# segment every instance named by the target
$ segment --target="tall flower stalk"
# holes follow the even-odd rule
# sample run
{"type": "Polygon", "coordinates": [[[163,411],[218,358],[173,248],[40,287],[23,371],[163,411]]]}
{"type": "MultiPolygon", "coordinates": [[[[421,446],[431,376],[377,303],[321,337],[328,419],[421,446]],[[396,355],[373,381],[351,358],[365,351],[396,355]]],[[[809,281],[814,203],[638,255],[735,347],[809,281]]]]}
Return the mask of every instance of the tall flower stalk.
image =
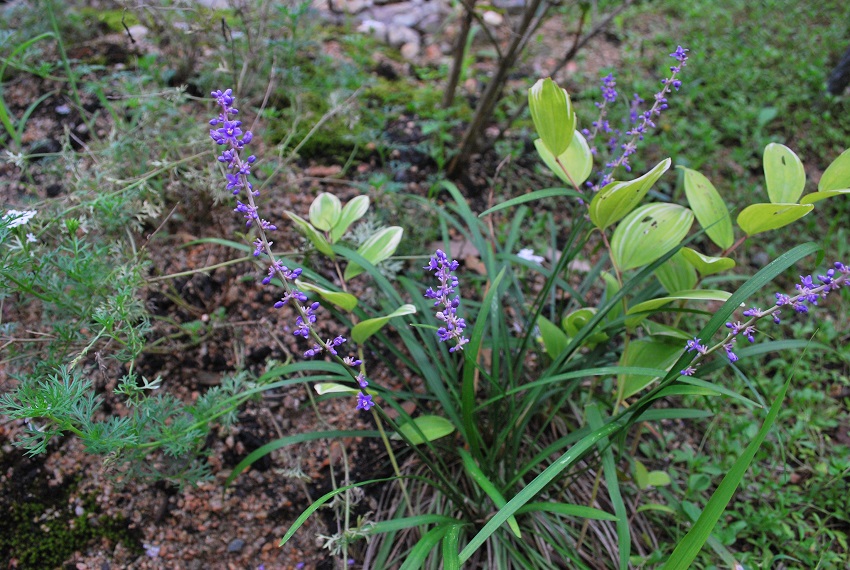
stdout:
{"type": "MultiPolygon", "coordinates": [[[[613,181],[613,172],[621,166],[628,172],[632,171],[628,158],[635,153],[639,143],[651,129],[656,126],[655,121],[668,106],[667,96],[674,90],[678,92],[683,82],[678,78],[688,59],[687,49],[677,45],[677,49],[669,55],[678,62],[670,68],[670,76],[661,80],[663,88],[654,94],[652,107],[644,112],[639,112],[639,106],[645,101],[635,93],[630,104],[630,122],[632,126],[624,133],[629,139],[621,143],[619,139],[621,132],[612,128],[607,119],[608,106],[616,101],[618,94],[615,88],[616,82],[612,74],[603,78],[601,88],[603,101],[595,104],[600,111],[597,120],[592,123],[593,130],[584,129],[583,133],[590,144],[600,132],[612,135],[607,142],[608,149],[612,153],[619,148],[619,155],[607,162],[596,183],[589,181],[585,184],[593,190],[597,191],[613,181]]],[[[597,147],[591,147],[591,152],[597,155],[597,147]]]]}
{"type": "Polygon", "coordinates": [[[753,306],[742,313],[749,320],[724,323],[729,332],[722,341],[711,347],[703,344],[698,337],[686,342],[686,352],[697,352],[696,356],[689,366],[679,372],[683,376],[691,376],[696,373],[698,364],[703,358],[722,347],[731,363],[740,359],[733,350],[738,337],[744,337],[751,343],[755,342],[756,322],[770,315],[776,324],[780,323],[781,308],[788,307],[801,314],[807,314],[812,306],[818,306],[818,300],[826,297],[830,292],[838,290],[850,280],[850,266],[835,261],[834,267],[828,270],[825,275],[816,275],[820,284],[816,285],[811,275],[800,277],[800,282],[794,287],[799,293],[793,296],[777,292],[775,295],[776,301],[773,307],[764,310],[753,306]]]}
{"type": "MultiPolygon", "coordinates": [[[[254,243],[254,256],[267,258],[269,265],[268,274],[261,282],[268,285],[274,276],[278,277],[284,288],[284,295],[272,305],[278,309],[290,304],[297,314],[293,334],[313,341],[313,346],[304,352],[304,358],[310,358],[326,352],[341,363],[351,367],[360,366],[363,361],[349,357],[340,357],[337,348],[348,340],[340,336],[325,341],[316,331],[317,313],[321,303],[315,302],[309,303],[306,295],[295,287],[295,281],[302,273],[302,268],[289,268],[276,258],[271,248],[272,243],[268,237],[269,233],[276,231],[277,227],[260,216],[255,199],[259,197],[259,191],[254,189],[249,179],[256,157],[252,154],[243,160],[242,153],[254,138],[251,131],[242,131],[241,122],[236,117],[240,111],[233,106],[234,100],[231,88],[224,91],[218,90],[211,93],[220,108],[219,116],[210,120],[210,137],[216,144],[226,147],[216,159],[229,171],[225,175],[228,189],[236,196],[245,196],[246,203],[238,199],[235,211],[243,215],[246,221],[246,227],[256,229],[258,236],[254,243]]],[[[364,391],[368,384],[365,374],[353,375],[359,386],[357,409],[369,410],[374,404],[372,397],[364,391]]]]}
{"type": "Polygon", "coordinates": [[[452,297],[458,284],[458,280],[453,272],[458,268],[459,264],[456,260],[450,260],[443,250],[437,249],[434,256],[430,258],[429,265],[424,268],[433,271],[440,284],[436,290],[430,287],[426,290],[425,297],[431,299],[435,299],[434,307],[442,306],[442,310],[438,311],[435,316],[446,325],[437,329],[437,334],[440,342],[454,341],[454,345],[448,351],[453,352],[461,350],[470,340],[463,335],[466,324],[465,320],[456,314],[461,300],[458,294],[452,297]]]}

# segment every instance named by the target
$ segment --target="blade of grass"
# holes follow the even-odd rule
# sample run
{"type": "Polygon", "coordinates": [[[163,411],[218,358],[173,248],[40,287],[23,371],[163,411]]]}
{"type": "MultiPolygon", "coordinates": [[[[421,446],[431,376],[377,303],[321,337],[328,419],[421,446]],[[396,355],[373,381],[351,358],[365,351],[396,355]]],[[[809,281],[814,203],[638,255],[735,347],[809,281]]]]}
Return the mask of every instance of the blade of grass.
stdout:
{"type": "Polygon", "coordinates": [[[727,506],[748,469],[751,462],[776,419],[781,408],[792,378],[789,376],[773,403],[761,428],[723,479],[694,525],[684,538],[677,546],[664,566],[662,570],[686,570],[702,548],[727,506]]]}
{"type": "MultiPolygon", "coordinates": [[[[618,546],[619,566],[620,570],[627,570],[629,562],[629,557],[631,550],[631,538],[627,511],[620,490],[617,470],[612,447],[608,443],[608,438],[602,438],[597,445],[601,455],[603,469],[609,496],[617,518],[616,525],[618,540],[618,546]]],[[[587,419],[591,429],[597,430],[604,426],[602,415],[597,404],[593,403],[586,408],[587,419]]]]}
{"type": "Polygon", "coordinates": [[[551,197],[570,197],[585,198],[586,196],[574,190],[570,190],[565,188],[549,188],[531,192],[519,197],[508,200],[481,213],[478,217],[482,218],[495,212],[500,210],[533,201],[551,197]]]}
{"type": "Polygon", "coordinates": [[[458,545],[460,536],[460,532],[463,525],[459,524],[451,524],[447,530],[442,540],[442,548],[443,570],[460,570],[460,561],[458,555],[458,545]]]}
{"type": "Polygon", "coordinates": [[[425,534],[415,545],[402,565],[398,570],[419,570],[423,565],[429,554],[442,539],[452,525],[447,524],[436,527],[425,534]]]}
{"type": "Polygon", "coordinates": [[[315,501],[299,516],[279,542],[279,547],[283,546],[297,531],[311,515],[327,502],[337,495],[353,488],[395,480],[395,477],[387,477],[389,478],[374,479],[343,486],[333,490],[327,493],[315,501]]]}
{"type": "MultiPolygon", "coordinates": [[[[461,457],[465,469],[472,479],[479,487],[492,501],[497,509],[503,507],[507,502],[499,491],[478,466],[472,456],[464,449],[458,448],[458,453],[461,457]]],[[[513,515],[507,518],[508,525],[513,533],[517,538],[521,538],[521,534],[518,523],[513,515]]]]}
{"type": "Polygon", "coordinates": [[[500,283],[505,273],[504,267],[492,282],[482,304],[481,310],[477,316],[469,341],[464,351],[465,363],[463,372],[461,413],[464,426],[464,431],[467,436],[467,442],[470,446],[473,456],[481,458],[480,445],[481,437],[475,419],[475,372],[486,325],[489,314],[497,300],[500,283]]]}
{"type": "Polygon", "coordinates": [[[542,472],[496,513],[462,550],[459,557],[462,563],[469,559],[498,528],[520,508],[527,503],[564,470],[572,465],[587,452],[598,442],[614,433],[623,427],[623,421],[613,421],[605,426],[588,434],[542,472]]]}

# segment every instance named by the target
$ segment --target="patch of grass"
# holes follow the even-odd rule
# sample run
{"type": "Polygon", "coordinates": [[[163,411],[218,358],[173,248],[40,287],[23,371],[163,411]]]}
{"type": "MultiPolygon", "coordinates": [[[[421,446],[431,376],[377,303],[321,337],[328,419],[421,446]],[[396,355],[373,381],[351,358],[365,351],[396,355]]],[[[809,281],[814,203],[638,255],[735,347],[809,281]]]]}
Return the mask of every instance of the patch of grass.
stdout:
{"type": "MultiPolygon", "coordinates": [[[[649,135],[633,161],[636,173],[669,155],[676,163],[697,169],[724,188],[733,203],[750,203],[743,199],[761,184],[761,164],[763,148],[768,142],[781,142],[795,150],[809,169],[809,187],[813,188],[812,175],[821,172],[847,145],[847,134],[850,130],[850,97],[830,97],[825,91],[825,79],[850,42],[845,24],[850,18],[850,5],[835,1],[819,3],[817,8],[789,0],[763,2],[698,0],[684,3],[645,4],[635,9],[617,32],[623,44],[624,63],[615,72],[621,97],[630,97],[634,91],[649,101],[660,85],[659,80],[672,60],[666,56],[678,43],[690,49],[688,65],[683,74],[683,88],[670,96],[670,107],[658,123],[660,128],[649,135]]],[[[596,89],[590,98],[599,96],[596,89]]]]}
{"type": "MultiPolygon", "coordinates": [[[[790,568],[837,568],[850,557],[850,497],[845,480],[850,473],[850,414],[848,408],[850,389],[850,349],[847,342],[850,333],[844,324],[814,317],[784,329],[764,332],[822,343],[837,350],[812,349],[802,356],[794,352],[774,353],[759,361],[743,361],[740,375],[724,373],[724,386],[756,401],[769,402],[790,375],[794,380],[772,434],[763,446],[719,525],[712,532],[720,546],[704,549],[693,568],[717,568],[726,566],[718,550],[726,550],[746,568],[768,568],[780,563],[790,568]]],[[[666,432],[668,451],[659,450],[656,439],[643,442],[640,449],[646,457],[670,456],[666,470],[674,478],[674,495],[684,494],[683,508],[697,509],[704,505],[714,488],[758,430],[763,412],[729,399],[699,400],[689,399],[682,403],[687,406],[713,408],[715,415],[712,421],[693,425],[694,432],[684,438],[666,432]]],[[[680,531],[673,531],[669,544],[660,546],[660,552],[670,552],[689,526],[680,515],[680,531]]],[[[658,515],[656,524],[669,526],[669,515],[658,515]]]]}

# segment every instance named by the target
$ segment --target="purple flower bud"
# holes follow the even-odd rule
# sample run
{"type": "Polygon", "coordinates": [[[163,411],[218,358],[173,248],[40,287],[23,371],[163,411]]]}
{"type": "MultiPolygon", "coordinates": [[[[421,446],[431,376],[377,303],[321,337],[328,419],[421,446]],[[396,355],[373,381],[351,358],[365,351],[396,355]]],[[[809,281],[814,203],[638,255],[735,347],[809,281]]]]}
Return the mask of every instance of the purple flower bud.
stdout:
{"type": "Polygon", "coordinates": [[[723,345],[730,362],[735,362],[739,360],[739,358],[733,351],[734,344],[734,340],[730,342],[723,345]]]}
{"type": "Polygon", "coordinates": [[[369,384],[365,376],[361,373],[356,376],[356,379],[361,389],[365,389],[369,384]]]}

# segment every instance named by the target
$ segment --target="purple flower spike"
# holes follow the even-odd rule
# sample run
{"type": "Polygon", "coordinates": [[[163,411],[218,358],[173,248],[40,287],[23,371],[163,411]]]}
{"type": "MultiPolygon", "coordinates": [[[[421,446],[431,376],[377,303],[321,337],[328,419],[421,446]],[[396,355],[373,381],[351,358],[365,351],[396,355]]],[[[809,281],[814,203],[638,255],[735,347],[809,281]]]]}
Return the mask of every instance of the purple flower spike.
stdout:
{"type": "MultiPolygon", "coordinates": [[[[252,165],[256,162],[256,157],[252,155],[243,160],[239,153],[253,141],[253,133],[241,129],[242,122],[233,118],[239,111],[233,107],[234,99],[232,90],[218,90],[211,93],[220,108],[220,114],[209,121],[211,139],[217,144],[226,147],[216,159],[227,169],[225,176],[227,184],[226,189],[238,196],[244,188],[246,201],[238,201],[235,211],[243,215],[248,228],[254,227],[258,236],[254,241],[254,256],[258,257],[266,254],[271,263],[267,275],[261,281],[266,286],[275,277],[280,278],[284,291],[283,296],[274,304],[274,308],[281,308],[288,304],[297,312],[293,334],[316,342],[302,354],[306,358],[311,358],[326,352],[339,359],[337,348],[347,341],[343,335],[323,341],[316,333],[313,325],[318,321],[316,313],[321,303],[315,302],[305,306],[309,298],[291,284],[303,273],[301,268],[289,268],[274,257],[271,248],[273,243],[267,239],[267,232],[278,230],[274,224],[260,217],[254,198],[259,197],[259,191],[255,190],[249,180],[252,165]]],[[[357,408],[367,410],[375,405],[370,396],[360,392],[357,408]]],[[[350,357],[340,359],[346,364],[353,367],[361,365],[363,361],[350,357]]],[[[362,389],[369,385],[364,375],[360,374],[355,378],[362,389]]],[[[285,331],[291,330],[289,326],[284,326],[285,331]]]]}
{"type": "MultiPolygon", "coordinates": [[[[613,179],[612,174],[618,167],[623,167],[627,172],[631,171],[629,157],[635,154],[638,142],[642,141],[651,129],[656,127],[656,120],[668,106],[667,95],[673,90],[678,91],[683,84],[678,76],[686,65],[688,49],[679,46],[671,55],[678,63],[670,68],[671,75],[661,80],[662,89],[653,95],[653,106],[648,110],[641,112],[639,107],[643,100],[636,93],[630,104],[629,115],[631,128],[624,133],[630,138],[624,142],[620,142],[618,137],[611,137],[610,150],[619,149],[620,154],[605,164],[605,170],[597,173],[597,183],[587,182],[586,185],[597,192],[613,179]]],[[[610,133],[610,128],[605,120],[608,104],[616,101],[617,94],[614,88],[615,83],[612,74],[602,79],[603,102],[595,104],[600,110],[599,119],[592,123],[593,129],[585,133],[588,143],[591,143],[600,130],[610,133]]],[[[597,148],[593,145],[590,153],[597,154],[597,148]]]]}
{"type": "Polygon", "coordinates": [[[612,73],[602,79],[602,86],[600,87],[604,101],[608,103],[613,103],[616,101],[618,94],[615,88],[616,84],[616,81],[612,73]]]}
{"type": "Polygon", "coordinates": [[[434,307],[442,305],[442,310],[438,311],[435,316],[445,323],[445,327],[440,327],[437,332],[440,342],[455,341],[455,345],[450,349],[450,353],[460,350],[470,341],[462,335],[466,325],[465,320],[457,316],[457,309],[460,303],[460,296],[451,297],[458,285],[458,278],[451,273],[458,268],[459,264],[456,260],[450,260],[444,252],[438,249],[425,268],[433,271],[441,285],[435,290],[429,287],[424,294],[426,298],[435,299],[434,307]]]}
{"type": "Polygon", "coordinates": [[[684,376],[692,376],[696,373],[696,368],[691,366],[689,366],[684,369],[680,371],[680,374],[684,376]]]}

